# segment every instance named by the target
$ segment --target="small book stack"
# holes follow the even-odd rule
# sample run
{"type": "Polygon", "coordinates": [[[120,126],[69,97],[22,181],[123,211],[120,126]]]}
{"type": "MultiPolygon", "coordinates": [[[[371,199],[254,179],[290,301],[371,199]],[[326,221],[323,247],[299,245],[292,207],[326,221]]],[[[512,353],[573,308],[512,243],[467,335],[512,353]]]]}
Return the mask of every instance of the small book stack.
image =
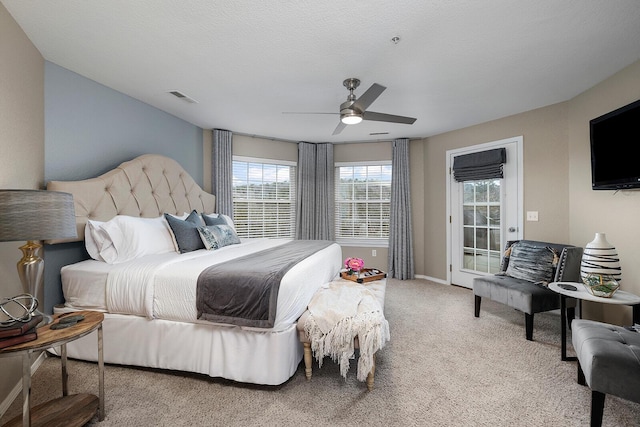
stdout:
{"type": "Polygon", "coordinates": [[[19,322],[17,321],[7,326],[0,326],[0,349],[21,343],[35,340],[37,337],[36,327],[43,319],[43,315],[39,314],[33,316],[28,322],[19,322]]]}

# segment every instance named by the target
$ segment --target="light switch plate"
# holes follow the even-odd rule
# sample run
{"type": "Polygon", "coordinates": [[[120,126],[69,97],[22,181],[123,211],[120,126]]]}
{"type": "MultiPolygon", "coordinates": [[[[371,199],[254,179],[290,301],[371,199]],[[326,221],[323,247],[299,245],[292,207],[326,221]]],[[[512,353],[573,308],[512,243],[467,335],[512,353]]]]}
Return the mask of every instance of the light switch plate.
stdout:
{"type": "Polygon", "coordinates": [[[527,221],[538,221],[538,211],[527,211],[527,221]]]}

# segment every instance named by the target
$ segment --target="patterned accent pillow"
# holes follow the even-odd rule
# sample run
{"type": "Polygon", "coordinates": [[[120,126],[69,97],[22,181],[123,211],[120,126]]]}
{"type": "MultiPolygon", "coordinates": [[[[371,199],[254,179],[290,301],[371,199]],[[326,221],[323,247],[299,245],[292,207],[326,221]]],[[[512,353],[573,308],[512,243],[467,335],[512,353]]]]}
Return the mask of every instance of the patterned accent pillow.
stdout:
{"type": "Polygon", "coordinates": [[[511,251],[508,267],[505,273],[508,276],[536,283],[540,283],[546,286],[553,278],[558,258],[556,250],[550,247],[536,246],[522,242],[518,242],[510,247],[511,251]]]}
{"type": "Polygon", "coordinates": [[[209,226],[206,228],[210,229],[216,241],[219,248],[230,245],[235,244],[240,244],[241,242],[236,233],[232,227],[228,225],[216,225],[214,226],[209,226]]]}
{"type": "Polygon", "coordinates": [[[197,228],[200,235],[202,241],[204,245],[207,250],[214,250],[219,248],[218,243],[211,229],[214,226],[205,226],[203,227],[201,226],[197,228]]]}

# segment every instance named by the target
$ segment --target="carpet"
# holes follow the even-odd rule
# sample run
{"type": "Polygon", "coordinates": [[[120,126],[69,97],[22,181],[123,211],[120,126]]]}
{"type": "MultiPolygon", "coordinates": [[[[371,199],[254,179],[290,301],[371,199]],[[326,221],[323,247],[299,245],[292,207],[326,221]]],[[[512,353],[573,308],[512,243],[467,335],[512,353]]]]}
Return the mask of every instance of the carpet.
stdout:
{"type": "MultiPolygon", "coordinates": [[[[365,384],[356,380],[356,361],[353,361],[346,380],[340,376],[339,366],[327,358],[319,370],[315,361],[312,381],[306,380],[302,361],[294,376],[284,384],[276,387],[248,385],[204,376],[176,372],[107,365],[105,371],[106,419],[99,423],[96,416],[88,425],[102,427],[123,426],[415,426],[589,426],[590,408],[590,389],[576,383],[576,362],[561,362],[560,357],[560,324],[558,312],[535,314],[534,341],[525,341],[523,313],[489,300],[483,300],[480,318],[473,317],[473,292],[467,289],[420,280],[403,281],[388,279],[386,294],[385,313],[390,325],[391,341],[378,353],[374,391],[368,392],[365,384]]],[[[32,377],[32,403],[36,404],[61,395],[60,364],[57,357],[49,357],[32,377]]],[[[640,405],[608,395],[605,404],[603,426],[640,426],[640,405]]],[[[70,393],[97,393],[97,364],[71,360],[68,364],[70,393]]],[[[1,425],[21,411],[22,399],[21,394],[0,420],[1,425]]],[[[574,355],[569,338],[568,355],[574,355]]]]}

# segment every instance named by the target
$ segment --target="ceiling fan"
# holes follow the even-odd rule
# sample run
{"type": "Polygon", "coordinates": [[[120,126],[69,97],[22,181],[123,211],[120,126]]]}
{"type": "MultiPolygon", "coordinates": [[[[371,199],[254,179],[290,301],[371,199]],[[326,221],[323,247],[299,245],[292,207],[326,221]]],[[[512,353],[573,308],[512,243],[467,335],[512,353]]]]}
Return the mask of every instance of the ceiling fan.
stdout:
{"type": "MultiPolygon", "coordinates": [[[[357,124],[364,120],[389,122],[393,123],[412,124],[416,121],[416,118],[387,114],[370,111],[366,110],[381,94],[387,87],[375,83],[357,99],[353,91],[360,85],[360,80],[356,78],[349,78],[344,80],[343,84],[350,92],[345,102],[340,105],[340,121],[331,135],[338,135],[348,125],[357,124]]],[[[305,113],[308,114],[335,114],[333,113],[305,113]]],[[[306,114],[304,113],[291,113],[294,114],[306,114]]]]}

